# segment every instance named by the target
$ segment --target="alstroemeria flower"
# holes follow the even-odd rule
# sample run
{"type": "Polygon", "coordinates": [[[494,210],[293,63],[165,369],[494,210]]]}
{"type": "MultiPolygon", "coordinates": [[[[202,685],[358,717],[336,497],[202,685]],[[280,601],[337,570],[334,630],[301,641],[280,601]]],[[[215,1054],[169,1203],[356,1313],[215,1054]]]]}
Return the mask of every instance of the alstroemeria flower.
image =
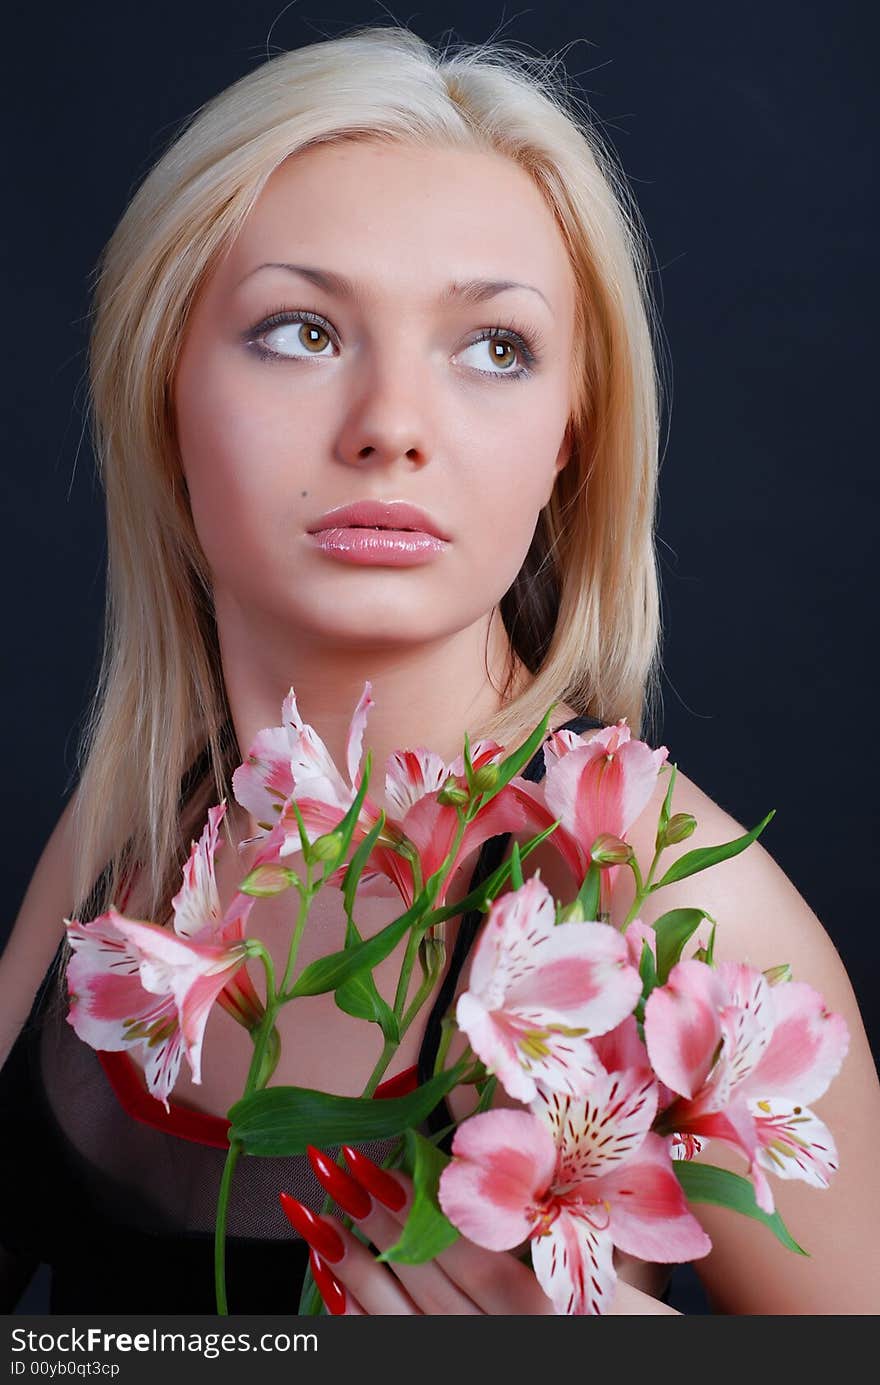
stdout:
{"type": "MultiPolygon", "coordinates": [[[[523,781],[519,791],[547,807],[550,822],[559,819],[560,825],[550,838],[569,868],[578,889],[591,863],[590,851],[597,838],[606,833],[626,841],[626,833],[650,801],[660,772],[669,754],[666,746],[653,749],[644,742],[633,738],[624,718],[617,723],[581,736],[565,728],[554,732],[544,744],[545,778],[538,786],[523,781]]],[[[615,865],[603,868],[600,879],[600,908],[607,911],[616,873],[627,866],[615,865]]]]}
{"type": "MultiPolygon", "coordinates": [[[[361,760],[367,712],[373,704],[368,681],[351,722],[347,745],[348,783],[343,779],[319,735],[299,717],[293,688],[284,702],[282,726],[260,732],[248,754],[247,762],[235,771],[232,783],[236,799],[254,815],[266,835],[255,865],[279,859],[302,849],[294,801],[310,841],[336,828],[354,800],[362,779],[361,760]]],[[[385,894],[396,891],[408,908],[415,898],[415,875],[408,851],[417,856],[422,882],[435,873],[451,849],[459,821],[455,806],[438,803],[438,794],[450,779],[461,789],[467,784],[463,754],[448,764],[432,751],[419,748],[394,752],[387,760],[385,783],[385,825],[368,860],[358,888],[361,894],[385,894]]],[[[435,906],[441,907],[457,867],[489,837],[513,832],[533,834],[554,822],[546,807],[517,792],[524,780],[516,779],[488,802],[467,827],[435,906]]],[[[373,829],[381,807],[369,793],[364,798],[352,840],[355,847],[373,829]]],[[[504,748],[492,740],[477,740],[470,750],[475,771],[504,757],[504,748]]],[[[341,866],[328,877],[331,884],[341,885],[346,866],[341,866]]]]}
{"type": "Polygon", "coordinates": [[[629,964],[626,941],[614,928],[602,923],[571,922],[555,926],[555,901],[537,874],[516,891],[502,896],[492,904],[475,951],[468,988],[457,1001],[456,1020],[489,1072],[494,1072],[509,1095],[526,1103],[536,1099],[538,1081],[546,1088],[572,1095],[585,1093],[602,1068],[587,1035],[599,1035],[617,1025],[633,1008],[642,990],[638,972],[629,964]]]}
{"type": "Polygon", "coordinates": [[[89,923],[64,919],[73,954],[66,973],[71,1002],[67,1020],[81,1039],[98,1050],[112,1051],[142,1046],[148,1089],[170,1110],[168,1095],[174,1086],[184,1054],[192,1067],[194,1083],[200,1082],[201,1046],[211,1006],[217,1001],[241,1022],[252,1026],[265,1011],[245,966],[245,926],[254,899],[237,893],[221,918],[214,868],[219,826],[226,809],[225,801],[209,810],[208,821],[184,868],[182,889],[173,897],[173,930],[149,922],[128,920],[113,907],[89,923]]]}
{"type": "Polygon", "coordinates": [[[474,1116],[461,1124],[453,1139],[452,1158],[439,1179],[439,1202],[446,1216],[469,1240],[493,1250],[510,1250],[530,1238],[533,1267],[538,1280],[559,1314],[600,1314],[610,1309],[617,1277],[613,1262],[613,1247],[651,1262],[682,1262],[703,1256],[712,1248],[708,1236],[689,1210],[663,1140],[649,1131],[656,1107],[657,1089],[650,1070],[643,1068],[597,1075],[586,1097],[573,1098],[542,1092],[528,1111],[496,1110],[474,1116]]]}
{"type": "Polygon", "coordinates": [[[663,1127],[678,1138],[693,1135],[719,1139],[740,1151],[747,1159],[758,1205],[768,1214],[774,1210],[773,1194],[763,1170],[825,1188],[838,1163],[832,1134],[807,1106],[823,1094],[840,1068],[848,1048],[848,1031],[843,1017],[828,1010],[820,994],[804,982],[788,981],[771,987],[761,971],[747,965],[724,961],[714,967],[689,959],[674,966],[665,985],[652,991],[645,1008],[645,1036],[652,1064],[660,1080],[680,1096],[663,1113],[663,1127]]]}

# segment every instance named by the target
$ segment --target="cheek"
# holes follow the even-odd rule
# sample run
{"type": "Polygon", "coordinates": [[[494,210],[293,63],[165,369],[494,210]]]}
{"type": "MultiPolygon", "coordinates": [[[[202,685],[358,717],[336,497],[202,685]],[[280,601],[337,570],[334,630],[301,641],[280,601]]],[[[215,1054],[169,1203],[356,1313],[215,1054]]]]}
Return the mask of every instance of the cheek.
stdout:
{"type": "Polygon", "coordinates": [[[553,412],[541,405],[527,415],[518,413],[519,427],[511,427],[509,419],[503,428],[481,430],[480,443],[468,453],[473,458],[467,475],[468,511],[475,519],[468,527],[470,543],[484,568],[500,575],[508,573],[507,587],[513,581],[529,549],[541,510],[549,497],[556,476],[555,461],[565,425],[565,415],[561,412],[557,428],[553,412]]]}
{"type": "Polygon", "coordinates": [[[273,556],[275,538],[292,532],[314,501],[309,497],[313,486],[307,458],[314,455],[315,421],[308,429],[292,425],[289,408],[280,407],[277,392],[262,390],[239,369],[224,368],[223,362],[214,360],[195,370],[182,361],[175,390],[175,408],[178,439],[196,531],[211,568],[218,574],[242,566],[260,566],[273,556]]]}

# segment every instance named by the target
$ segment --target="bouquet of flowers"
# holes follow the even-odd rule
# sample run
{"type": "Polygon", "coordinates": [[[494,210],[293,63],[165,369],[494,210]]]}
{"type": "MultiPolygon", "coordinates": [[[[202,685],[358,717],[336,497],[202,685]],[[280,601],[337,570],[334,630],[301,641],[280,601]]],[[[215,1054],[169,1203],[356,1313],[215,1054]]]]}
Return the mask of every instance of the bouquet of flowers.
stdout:
{"type": "MultiPolygon", "coordinates": [[[[419,1264],[439,1254],[460,1235],[497,1252],[525,1247],[539,1283],[559,1314],[602,1314],[614,1298],[613,1248],[650,1261],[683,1262],[706,1255],[712,1246],[692,1207],[714,1202],[760,1220],[792,1251],[803,1253],[776,1213],[768,1173],[825,1187],[837,1165],[833,1136],[809,1108],[839,1071],[849,1043],[845,1022],[784,964],[767,970],[713,958],[717,922],[699,908],[674,908],[648,925],[638,915],[650,894],[745,850],[774,814],[734,841],[685,853],[660,874],[662,852],[694,833],[695,818],[670,811],[676,772],[666,753],[632,737],[625,721],[581,737],[565,729],[547,735],[552,706],[527,740],[511,753],[491,739],[469,744],[451,765],[426,748],[393,753],[386,767],[384,807],[369,795],[370,755],[361,753],[371,696],[368,682],[349,726],[346,780],[315,730],[299,718],[293,688],[283,703],[281,725],[261,731],[232,780],[233,794],[260,826],[255,862],[222,915],[213,867],[226,800],[214,806],[185,866],[170,928],[125,917],[113,907],[90,922],[64,920],[74,953],[68,969],[69,1023],[95,1049],[143,1048],[147,1086],[166,1106],[184,1057],[199,1083],[203,1035],[213,1004],[222,1005],[252,1035],[253,1054],[244,1092],[230,1110],[229,1151],[217,1203],[215,1268],[218,1313],[227,1313],[224,1262],[226,1212],[237,1158],[304,1154],[310,1149],[399,1136],[387,1165],[405,1168],[413,1180],[412,1204],[400,1238],[381,1259],[419,1264]],[[331,993],[340,1009],[381,1030],[382,1052],[360,1098],[270,1083],[280,1055],[277,1012],[300,997],[331,993]],[[475,907],[487,915],[474,952],[469,983],[446,1018],[434,1075],[406,1095],[372,1098],[403,1037],[440,982],[446,959],[440,924],[475,907]],[[347,922],[344,948],[297,969],[297,954],[314,897],[325,885],[341,890],[347,922]],[[247,928],[255,900],[292,890],[298,898],[284,975],[279,984],[269,951],[247,928]],[[464,899],[448,904],[447,889],[457,866],[488,838],[513,832],[533,835],[464,899]],[[449,1157],[420,1127],[438,1104],[458,1085],[474,1089],[471,1113],[457,1123],[449,1157]],[[573,899],[556,902],[537,873],[524,879],[522,863],[547,838],[555,845],[573,877],[573,899]],[[647,871],[625,838],[665,773],[669,776],[647,871]],[[405,910],[382,930],[364,938],[354,915],[360,896],[398,892],[405,910]],[[610,886],[620,868],[634,874],[635,900],[619,928],[610,923],[610,886]],[[745,1177],[694,1159],[709,1139],[735,1148],[745,1160],[745,1177]],[[406,939],[394,1003],[380,994],[372,972],[406,939]],[[536,785],[519,773],[543,743],[546,776],[536,785]],[[246,968],[256,958],[266,971],[262,997],[246,968]],[[448,1061],[454,1031],[466,1042],[460,1058],[448,1061]],[[513,1105],[491,1109],[499,1084],[513,1105]]],[[[299,1310],[321,1311],[309,1277],[299,1310]]]]}

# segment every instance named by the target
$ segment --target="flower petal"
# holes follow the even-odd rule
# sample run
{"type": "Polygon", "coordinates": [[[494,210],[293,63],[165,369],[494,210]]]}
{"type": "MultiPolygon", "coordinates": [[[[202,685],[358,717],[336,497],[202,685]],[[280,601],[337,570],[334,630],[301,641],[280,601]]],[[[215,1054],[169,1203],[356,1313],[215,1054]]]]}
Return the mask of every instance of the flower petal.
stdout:
{"type": "Polygon", "coordinates": [[[474,1051],[490,1072],[496,1075],[507,1093],[515,1099],[528,1103],[536,1098],[539,1086],[568,1095],[581,1095],[589,1089],[594,1077],[603,1071],[588,1038],[576,1033],[571,1033],[562,1015],[556,1025],[552,1015],[538,1028],[504,1010],[489,1012],[479,998],[467,991],[458,999],[456,1018],[460,1028],[466,1033],[474,1051]]]}
{"type": "Polygon", "coordinates": [[[385,790],[385,800],[402,819],[421,798],[438,793],[449,776],[449,770],[445,761],[434,752],[422,747],[412,750],[399,750],[390,755],[386,763],[385,790]]]}
{"type": "Polygon", "coordinates": [[[192,843],[190,856],[184,868],[182,887],[172,899],[174,914],[174,930],[180,937],[191,938],[209,927],[219,927],[221,910],[215,875],[214,857],[219,845],[219,827],[227,808],[224,799],[220,804],[209,809],[207,822],[198,841],[192,843]]]}
{"type": "Polygon", "coordinates": [[[475,1243],[494,1250],[510,1250],[528,1237],[535,1221],[534,1204],[550,1184],[556,1162],[556,1150],[548,1130],[528,1112],[504,1109],[486,1112],[467,1119],[456,1131],[452,1146],[453,1158],[441,1175],[438,1192],[441,1209],[462,1234],[475,1243]]]}
{"type": "Polygon", "coordinates": [[[545,1234],[535,1237],[531,1245],[532,1261],[535,1274],[544,1291],[552,1301],[557,1315],[594,1315],[608,1312],[612,1303],[617,1277],[613,1262],[613,1242],[607,1229],[598,1229],[574,1208],[567,1208],[561,1212],[545,1234]]]}
{"type": "Polygon", "coordinates": [[[837,1151],[831,1131],[810,1109],[783,1098],[771,1098],[750,1103],[750,1109],[755,1121],[759,1143],[758,1160],[763,1168],[783,1179],[797,1179],[813,1186],[826,1188],[838,1167],[837,1151]]]}
{"type": "Polygon", "coordinates": [[[840,1068],[848,1050],[849,1036],[844,1017],[827,1009],[823,997],[807,983],[792,981],[777,985],[772,992],[775,1015],[775,1024],[770,1041],[759,1062],[740,1089],[755,1099],[780,1096],[805,1104],[816,1100],[823,1094],[840,1068]]]}
{"type": "Polygon", "coordinates": [[[648,1053],[657,1076],[671,1089],[691,1098],[702,1085],[710,1071],[722,1033],[719,1012],[727,1001],[726,990],[713,969],[702,962],[687,960],[673,966],[666,984],[653,990],[645,1006],[645,1034],[648,1053]]]}
{"type": "Polygon", "coordinates": [[[630,1159],[643,1142],[655,1115],[657,1103],[657,1085],[649,1069],[632,1069],[620,1072],[600,1074],[594,1078],[586,1097],[570,1098],[541,1090],[529,1109],[547,1124],[559,1152],[555,1187],[568,1187],[599,1176],[616,1165],[630,1159]]]}
{"type": "Polygon", "coordinates": [[[362,755],[363,737],[366,726],[368,710],[375,704],[371,694],[371,683],[367,680],[351,721],[346,746],[346,757],[348,774],[351,785],[360,787],[359,770],[362,755]]]}
{"type": "Polygon", "coordinates": [[[665,1140],[649,1132],[637,1153],[630,1159],[596,1181],[595,1194],[611,1203],[611,1234],[616,1245],[625,1252],[645,1260],[663,1263],[682,1263],[707,1254],[711,1249],[711,1240],[688,1207],[682,1187],[674,1173],[665,1140]]]}
{"type": "Polygon", "coordinates": [[[237,802],[251,813],[256,821],[268,829],[275,821],[284,804],[293,792],[293,776],[291,766],[293,739],[286,727],[274,727],[259,731],[250,747],[245,762],[237,767],[232,776],[232,792],[237,802]]]}

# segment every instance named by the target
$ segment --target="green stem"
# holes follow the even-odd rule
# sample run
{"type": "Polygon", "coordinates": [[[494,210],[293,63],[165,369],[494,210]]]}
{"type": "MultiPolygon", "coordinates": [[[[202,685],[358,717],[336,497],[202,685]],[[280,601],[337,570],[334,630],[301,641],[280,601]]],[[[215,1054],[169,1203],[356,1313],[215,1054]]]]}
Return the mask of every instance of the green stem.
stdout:
{"type": "Polygon", "coordinates": [[[636,882],[636,893],[632,904],[620,928],[621,933],[625,933],[628,926],[638,914],[644,901],[651,892],[653,879],[664,848],[660,846],[655,852],[646,878],[643,883],[638,863],[633,855],[628,864],[634,875],[636,882]]]}
{"type": "Polygon", "coordinates": [[[312,888],[312,867],[310,863],[306,863],[306,883],[304,887],[300,885],[300,904],[296,923],[294,928],[284,975],[282,981],[280,999],[283,1004],[291,998],[287,993],[288,987],[291,981],[301,940],[310,909],[312,900],[319,890],[312,888]]]}

